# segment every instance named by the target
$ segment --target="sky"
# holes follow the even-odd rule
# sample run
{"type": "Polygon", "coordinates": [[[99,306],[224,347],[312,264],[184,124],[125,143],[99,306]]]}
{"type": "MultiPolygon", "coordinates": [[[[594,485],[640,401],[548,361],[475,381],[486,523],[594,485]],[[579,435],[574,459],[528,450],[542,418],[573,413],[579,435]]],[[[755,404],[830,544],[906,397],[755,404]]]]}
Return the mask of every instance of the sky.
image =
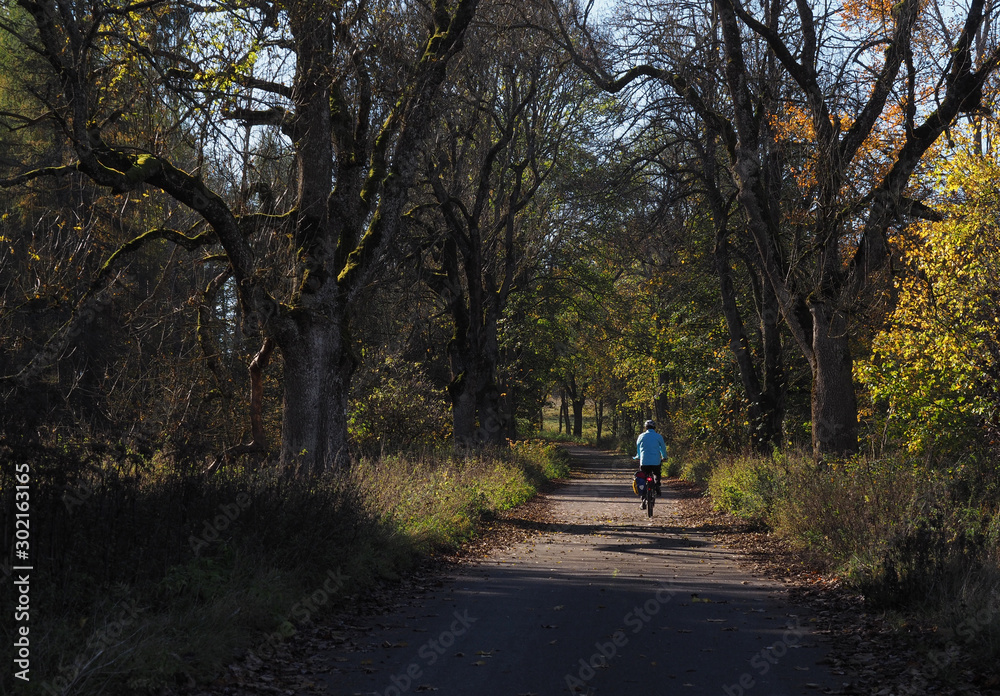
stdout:
{"type": "Polygon", "coordinates": [[[595,0],[593,12],[596,17],[600,17],[606,13],[611,11],[617,2],[617,0],[595,0]]]}

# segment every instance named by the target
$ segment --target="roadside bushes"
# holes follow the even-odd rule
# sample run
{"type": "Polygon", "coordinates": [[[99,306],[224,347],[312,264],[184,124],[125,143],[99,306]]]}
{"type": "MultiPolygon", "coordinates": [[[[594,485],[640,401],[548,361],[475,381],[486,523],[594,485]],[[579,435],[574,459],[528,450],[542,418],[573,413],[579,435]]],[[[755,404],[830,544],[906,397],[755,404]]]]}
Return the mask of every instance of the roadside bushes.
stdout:
{"type": "Polygon", "coordinates": [[[445,389],[434,386],[420,365],[390,356],[383,356],[379,365],[360,372],[352,385],[349,429],[353,445],[365,457],[376,457],[386,452],[395,453],[410,452],[420,449],[438,450],[450,440],[452,427],[450,410],[445,389]]]}
{"type": "MultiPolygon", "coordinates": [[[[567,473],[566,455],[554,445],[515,442],[503,450],[466,456],[429,456],[363,460],[351,470],[308,480],[290,479],[268,465],[224,468],[210,479],[179,474],[164,462],[91,458],[70,477],[63,475],[76,453],[66,449],[39,450],[33,459],[32,522],[32,635],[46,636],[32,645],[32,682],[18,694],[153,693],[171,685],[225,676],[225,667],[251,652],[262,658],[273,654],[306,623],[411,570],[430,553],[450,549],[476,533],[480,520],[528,499],[544,481],[567,473]]],[[[9,498],[12,451],[0,449],[0,493],[9,498]]],[[[0,694],[14,693],[9,669],[0,685],[0,694]]],[[[11,601],[12,583],[2,583],[0,601],[11,601]]],[[[0,625],[0,639],[13,641],[8,622],[0,625]]]]}
{"type": "Polygon", "coordinates": [[[406,538],[422,553],[431,553],[455,547],[473,535],[481,518],[512,508],[528,500],[543,482],[568,475],[568,458],[564,450],[550,443],[524,441],[511,443],[507,450],[471,453],[467,456],[406,458],[390,457],[360,462],[355,474],[366,480],[361,486],[368,496],[369,506],[406,538]]]}
{"type": "Polygon", "coordinates": [[[777,461],[748,457],[742,457],[733,460],[725,466],[718,469],[708,478],[709,492],[718,508],[724,509],[739,517],[750,520],[763,521],[770,519],[776,502],[783,494],[788,481],[788,472],[777,461]]]}
{"type": "MultiPolygon", "coordinates": [[[[722,464],[723,460],[715,450],[704,448],[686,448],[671,442],[668,446],[668,460],[664,463],[663,472],[666,476],[678,477],[701,484],[707,484],[713,474],[722,464]]],[[[634,455],[635,447],[634,442],[628,454],[634,455]]]]}
{"type": "Polygon", "coordinates": [[[991,597],[1000,597],[1000,518],[989,499],[966,497],[969,487],[964,479],[929,470],[905,458],[855,459],[818,465],[805,453],[771,458],[739,457],[717,467],[709,479],[709,489],[717,508],[766,525],[864,594],[874,608],[919,607],[942,615],[967,616],[966,606],[989,605],[991,597]]]}
{"type": "Polygon", "coordinates": [[[930,481],[899,462],[891,460],[874,461],[862,459],[817,465],[806,455],[783,459],[787,491],[774,506],[769,522],[780,533],[817,556],[826,558],[849,575],[874,573],[887,546],[906,532],[920,505],[936,496],[930,481]]]}

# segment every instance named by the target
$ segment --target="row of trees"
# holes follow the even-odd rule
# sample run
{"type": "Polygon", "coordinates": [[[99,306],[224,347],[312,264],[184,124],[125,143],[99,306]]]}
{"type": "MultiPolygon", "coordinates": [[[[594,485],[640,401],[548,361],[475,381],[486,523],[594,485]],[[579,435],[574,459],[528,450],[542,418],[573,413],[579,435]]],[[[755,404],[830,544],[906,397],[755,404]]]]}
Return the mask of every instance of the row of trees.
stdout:
{"type": "MultiPolygon", "coordinates": [[[[910,373],[920,324],[943,306],[917,300],[935,277],[965,277],[935,252],[944,224],[966,211],[963,184],[942,185],[936,158],[962,131],[969,151],[989,151],[991,82],[1000,64],[992,5],[984,1],[817,4],[629,0],[597,24],[577,2],[478,0],[206,3],[24,0],[2,3],[0,92],[2,283],[4,442],[9,449],[78,441],[114,444],[124,455],[164,452],[192,464],[277,452],[284,467],[305,474],[348,463],[352,446],[451,439],[463,446],[500,442],[533,425],[549,392],[564,390],[579,430],[584,400],[597,404],[598,430],[626,436],[647,412],[678,438],[762,451],[807,438],[817,457],[853,453],[860,447],[859,415],[901,414],[908,383],[940,370],[955,342],[939,341],[939,361],[910,373]]],[[[988,434],[996,415],[994,315],[981,307],[966,334],[981,342],[952,374],[948,394],[976,405],[961,409],[964,433],[988,434]]],[[[955,283],[953,313],[971,311],[970,282],[955,283]]],[[[969,192],[983,207],[973,231],[990,224],[988,195],[969,192]]],[[[927,417],[911,398],[907,419],[927,417]]]]}

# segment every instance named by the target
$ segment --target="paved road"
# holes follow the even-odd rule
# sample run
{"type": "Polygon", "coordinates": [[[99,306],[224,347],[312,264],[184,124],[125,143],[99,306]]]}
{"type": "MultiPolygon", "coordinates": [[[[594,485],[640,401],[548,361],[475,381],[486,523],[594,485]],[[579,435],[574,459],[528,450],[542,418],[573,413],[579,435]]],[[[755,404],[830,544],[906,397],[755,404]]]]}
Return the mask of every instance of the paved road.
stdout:
{"type": "Polygon", "coordinates": [[[666,491],[650,521],[628,485],[633,464],[626,458],[574,448],[575,473],[567,483],[549,495],[554,522],[552,530],[474,564],[443,580],[440,587],[379,621],[355,651],[324,656],[335,668],[321,676],[333,695],[397,696],[424,692],[447,696],[525,696],[658,694],[756,696],[829,693],[842,683],[818,664],[826,649],[812,633],[806,609],[787,605],[779,584],[751,577],[738,567],[734,552],[671,522],[671,497],[666,491]]]}

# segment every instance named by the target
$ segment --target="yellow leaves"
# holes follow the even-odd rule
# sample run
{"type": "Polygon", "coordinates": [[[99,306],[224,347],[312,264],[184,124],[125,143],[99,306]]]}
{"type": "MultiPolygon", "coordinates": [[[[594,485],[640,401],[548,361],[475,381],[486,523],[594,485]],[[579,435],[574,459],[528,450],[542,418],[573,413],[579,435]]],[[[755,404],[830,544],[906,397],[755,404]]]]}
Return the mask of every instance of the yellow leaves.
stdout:
{"type": "Polygon", "coordinates": [[[813,121],[809,112],[796,104],[791,103],[786,105],[783,115],[774,114],[770,119],[770,124],[778,139],[802,142],[813,142],[815,138],[815,131],[813,121]]]}
{"type": "Polygon", "coordinates": [[[893,0],[847,0],[842,4],[841,22],[844,27],[859,27],[874,24],[885,25],[892,22],[894,14],[894,9],[898,3],[893,0]]]}
{"type": "MultiPolygon", "coordinates": [[[[810,113],[796,104],[787,104],[782,115],[775,114],[770,119],[770,125],[777,140],[800,145],[808,145],[816,142],[816,134],[814,124],[810,113]]],[[[815,151],[805,156],[803,163],[798,166],[790,164],[790,171],[800,190],[806,191],[815,186],[817,182],[816,171],[817,161],[815,151]]]]}
{"type": "Polygon", "coordinates": [[[999,163],[960,151],[934,169],[935,179],[952,201],[938,208],[947,216],[943,222],[923,223],[907,234],[898,234],[893,240],[911,271],[897,282],[899,302],[886,328],[873,340],[873,358],[858,365],[858,379],[867,385],[874,399],[889,403],[891,417],[902,424],[906,441],[913,452],[942,447],[948,440],[961,447],[963,434],[975,429],[981,415],[991,410],[988,398],[972,385],[982,382],[983,366],[996,366],[997,336],[996,328],[1000,321],[1000,229],[999,163]]]}

